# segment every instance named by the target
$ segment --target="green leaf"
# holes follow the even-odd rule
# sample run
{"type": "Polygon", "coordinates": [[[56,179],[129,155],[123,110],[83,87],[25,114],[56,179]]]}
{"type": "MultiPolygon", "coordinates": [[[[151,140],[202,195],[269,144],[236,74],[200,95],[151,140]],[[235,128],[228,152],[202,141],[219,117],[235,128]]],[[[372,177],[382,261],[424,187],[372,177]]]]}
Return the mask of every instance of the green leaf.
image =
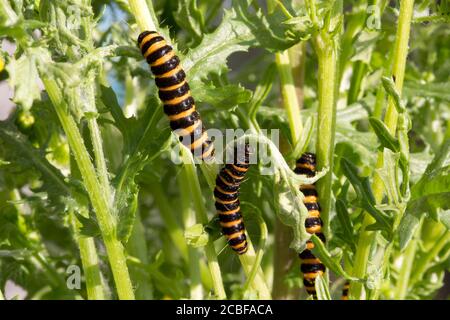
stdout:
{"type": "Polygon", "coordinates": [[[358,175],[358,171],[356,167],[350,162],[343,157],[341,160],[341,167],[344,174],[350,182],[355,190],[358,197],[359,205],[369,213],[376,220],[376,224],[371,227],[371,230],[379,229],[385,231],[389,236],[392,230],[392,218],[388,216],[383,212],[375,207],[375,201],[370,184],[369,179],[366,177],[363,178],[358,175]]]}
{"type": "Polygon", "coordinates": [[[208,243],[209,239],[209,235],[206,231],[202,224],[195,224],[190,227],[188,227],[185,231],[185,237],[188,245],[189,245],[196,248],[203,247],[208,243]]]}
{"type": "Polygon", "coordinates": [[[387,148],[395,152],[398,152],[400,147],[398,141],[395,137],[390,134],[389,130],[384,123],[380,120],[376,118],[370,116],[369,121],[369,122],[378,138],[381,144],[381,147],[387,148]]]}
{"type": "Polygon", "coordinates": [[[408,97],[413,97],[434,98],[440,100],[446,101],[450,101],[450,93],[448,88],[450,87],[450,82],[436,83],[422,83],[414,81],[406,81],[403,88],[403,94],[408,97]]]}
{"type": "Polygon", "coordinates": [[[206,30],[202,12],[198,9],[197,4],[197,0],[182,0],[178,2],[178,6],[176,14],[173,15],[178,25],[180,25],[184,29],[188,31],[190,35],[194,37],[195,41],[200,41],[202,37],[206,30]]]}
{"type": "Polygon", "coordinates": [[[445,211],[449,209],[450,189],[450,167],[447,163],[450,156],[450,140],[444,143],[441,148],[427,168],[420,180],[411,187],[411,195],[404,215],[399,225],[400,248],[403,249],[407,246],[412,237],[414,231],[417,227],[423,215],[427,213],[431,216],[438,209],[442,209],[445,211]]]}
{"type": "Polygon", "coordinates": [[[190,84],[192,95],[195,97],[196,101],[205,102],[217,108],[224,109],[229,109],[233,108],[239,104],[248,102],[252,96],[251,91],[246,89],[239,85],[226,85],[218,87],[211,84],[204,83],[198,80],[196,81],[191,81],[190,84]]]}
{"type": "Polygon", "coordinates": [[[340,224],[342,226],[343,232],[343,240],[345,240],[352,250],[354,253],[356,250],[356,244],[354,234],[354,228],[350,219],[347,207],[345,202],[340,199],[336,199],[336,214],[340,224]]]}
{"type": "Polygon", "coordinates": [[[75,215],[77,219],[80,223],[81,225],[79,229],[80,234],[86,237],[99,237],[101,234],[98,223],[97,222],[92,216],[88,218],[77,212],[74,212],[75,215]]]}
{"type": "Polygon", "coordinates": [[[348,280],[355,281],[359,281],[359,279],[351,276],[344,271],[339,261],[336,260],[336,258],[332,257],[321,240],[316,235],[312,235],[310,240],[314,243],[314,247],[312,250],[313,254],[317,256],[326,267],[332,271],[337,275],[341,276],[348,280]]]}
{"type": "Polygon", "coordinates": [[[393,204],[398,208],[399,212],[402,212],[401,208],[403,205],[401,201],[399,179],[399,175],[397,170],[400,157],[400,153],[394,153],[390,150],[385,148],[383,151],[383,165],[380,169],[376,169],[376,172],[379,176],[383,182],[389,200],[389,204],[393,204]]]}
{"type": "Polygon", "coordinates": [[[18,59],[12,57],[6,68],[9,75],[9,83],[12,88],[14,88],[14,102],[21,105],[26,109],[30,109],[34,101],[40,99],[41,92],[39,75],[38,72],[38,64],[49,61],[49,53],[45,49],[39,48],[27,48],[24,52],[18,59]]]}

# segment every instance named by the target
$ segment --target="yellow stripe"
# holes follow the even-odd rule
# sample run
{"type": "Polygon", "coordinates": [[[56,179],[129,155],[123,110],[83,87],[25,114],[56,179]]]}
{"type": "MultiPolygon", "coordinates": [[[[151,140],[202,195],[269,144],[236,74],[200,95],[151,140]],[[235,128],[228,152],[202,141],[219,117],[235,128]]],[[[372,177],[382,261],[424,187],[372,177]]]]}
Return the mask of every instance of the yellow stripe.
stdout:
{"type": "Polygon", "coordinates": [[[150,66],[154,67],[159,66],[163,64],[175,56],[175,54],[173,50],[171,51],[170,51],[166,54],[160,58],[150,64],[150,66]]]}
{"type": "Polygon", "coordinates": [[[166,105],[175,105],[182,102],[183,101],[187,99],[191,94],[189,90],[188,92],[183,95],[184,96],[174,98],[174,99],[169,100],[165,100],[162,102],[166,105]]]}
{"type": "Polygon", "coordinates": [[[227,181],[220,175],[219,176],[219,177],[223,183],[227,185],[228,186],[234,186],[236,185],[227,181]]]}
{"type": "Polygon", "coordinates": [[[141,50],[142,50],[143,47],[145,43],[146,43],[153,38],[160,36],[158,33],[152,33],[148,35],[143,38],[139,45],[141,50]]]}
{"type": "Polygon", "coordinates": [[[216,197],[215,200],[217,202],[221,204],[230,204],[234,203],[238,201],[238,198],[234,199],[235,200],[225,201],[220,199],[216,197]]]}
{"type": "Polygon", "coordinates": [[[192,114],[195,110],[195,106],[192,106],[191,108],[187,110],[175,115],[171,115],[169,116],[169,120],[174,121],[184,118],[192,114]]]}
{"type": "Polygon", "coordinates": [[[309,218],[313,218],[320,217],[320,212],[317,210],[310,210],[312,211],[308,211],[308,216],[309,218]]]}
{"type": "Polygon", "coordinates": [[[207,158],[212,154],[214,150],[214,146],[212,144],[210,147],[205,150],[201,157],[203,158],[201,159],[205,159],[207,158]]]}
{"type": "Polygon", "coordinates": [[[245,172],[249,169],[247,168],[242,168],[237,166],[233,164],[232,165],[233,167],[236,171],[245,172]]]}
{"type": "Polygon", "coordinates": [[[314,247],[314,243],[313,243],[309,241],[308,241],[306,245],[306,247],[308,250],[312,250],[314,247]]]}
{"type": "Polygon", "coordinates": [[[305,273],[304,276],[305,279],[312,280],[318,277],[318,276],[323,274],[323,271],[317,271],[319,272],[315,272],[305,273]]]}
{"type": "Polygon", "coordinates": [[[227,235],[227,239],[230,240],[240,237],[242,235],[244,235],[245,231],[239,231],[230,235],[227,235]]]}
{"type": "Polygon", "coordinates": [[[229,228],[230,227],[236,226],[242,223],[242,219],[239,219],[234,221],[228,222],[220,222],[220,225],[225,228],[229,228]]]}
{"type": "Polygon", "coordinates": [[[208,136],[206,132],[203,132],[202,136],[197,140],[193,142],[190,146],[190,150],[192,151],[196,149],[202,145],[208,138],[208,136]]]}
{"type": "Polygon", "coordinates": [[[232,246],[230,246],[234,249],[238,249],[246,247],[247,244],[246,241],[244,241],[240,243],[232,246]]]}
{"type": "Polygon", "coordinates": [[[201,120],[197,120],[194,124],[185,128],[177,129],[177,131],[176,131],[179,136],[185,136],[189,135],[197,129],[201,124],[201,120]]]}
{"type": "Polygon", "coordinates": [[[312,184],[305,184],[300,186],[300,191],[305,190],[312,190],[310,189],[314,190],[316,189],[314,185],[312,184]]]}
{"type": "Polygon", "coordinates": [[[168,91],[175,90],[183,86],[186,82],[186,80],[183,80],[181,83],[173,85],[174,86],[159,88],[160,91],[168,91]]]}
{"type": "Polygon", "coordinates": [[[296,165],[297,168],[302,168],[309,169],[314,172],[315,170],[315,166],[310,164],[298,163],[296,165]]]}
{"type": "Polygon", "coordinates": [[[222,211],[218,210],[218,213],[221,214],[226,215],[230,215],[236,213],[240,211],[240,206],[235,209],[227,211],[222,211]]]}
{"type": "Polygon", "coordinates": [[[156,51],[161,48],[167,45],[166,41],[164,40],[152,44],[147,50],[144,54],[144,58],[147,58],[148,56],[156,51]]]}
{"type": "Polygon", "coordinates": [[[224,190],[218,186],[216,186],[216,189],[221,193],[231,195],[236,193],[237,192],[227,191],[224,190]]]}
{"type": "Polygon", "coordinates": [[[320,231],[321,231],[321,226],[319,225],[315,225],[317,226],[311,226],[313,227],[306,228],[306,231],[311,234],[316,233],[320,231]]]}
{"type": "Polygon", "coordinates": [[[238,180],[242,180],[244,177],[237,176],[233,174],[228,170],[230,169],[225,169],[225,173],[226,172],[234,179],[238,180]]]}
{"type": "Polygon", "coordinates": [[[154,77],[158,78],[162,78],[171,77],[183,69],[181,67],[179,64],[178,66],[171,70],[161,75],[157,75],[154,77]]]}
{"type": "Polygon", "coordinates": [[[318,202],[318,198],[317,197],[312,195],[313,196],[308,196],[304,197],[303,202],[306,203],[314,203],[318,202]]]}

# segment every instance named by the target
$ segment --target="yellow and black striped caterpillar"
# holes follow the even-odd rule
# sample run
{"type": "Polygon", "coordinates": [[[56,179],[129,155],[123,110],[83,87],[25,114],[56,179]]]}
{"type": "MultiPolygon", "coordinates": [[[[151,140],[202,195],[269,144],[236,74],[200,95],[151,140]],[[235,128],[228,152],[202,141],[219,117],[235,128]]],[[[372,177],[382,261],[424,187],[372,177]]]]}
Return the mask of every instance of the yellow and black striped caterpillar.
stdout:
{"type": "Polygon", "coordinates": [[[227,239],[230,246],[237,254],[243,254],[247,252],[248,247],[243,218],[240,211],[239,190],[241,184],[249,167],[249,145],[246,143],[243,156],[236,155],[236,149],[233,164],[226,164],[221,170],[216,179],[216,186],[214,190],[215,202],[215,206],[218,213],[220,223],[223,233],[227,239]]]}
{"type": "Polygon", "coordinates": [[[155,77],[155,83],[159,90],[159,97],[162,101],[164,105],[164,112],[169,117],[171,129],[176,131],[184,145],[190,148],[191,152],[195,155],[204,160],[212,158],[214,154],[214,148],[213,143],[209,139],[199,115],[195,108],[195,102],[190,92],[190,88],[187,82],[185,73],[180,64],[180,60],[175,54],[173,49],[160,34],[154,31],[143,31],[138,38],[138,45],[151,70],[155,77]]]}
{"type": "MultiPolygon", "coordinates": [[[[299,254],[301,261],[301,270],[303,274],[303,282],[307,293],[312,295],[315,300],[317,297],[315,287],[315,280],[317,277],[325,272],[325,267],[317,257],[315,257],[311,250],[315,247],[311,240],[308,240],[306,244],[306,249],[299,254]]],[[[305,227],[307,232],[315,235],[325,242],[325,237],[322,231],[322,221],[320,217],[320,206],[318,202],[318,194],[314,184],[306,184],[300,186],[300,190],[304,195],[304,203],[308,211],[308,216],[305,221],[305,227]]],[[[314,154],[310,153],[304,153],[297,161],[295,170],[295,173],[305,175],[309,177],[314,177],[316,170],[316,159],[314,154]]]]}
{"type": "Polygon", "coordinates": [[[348,296],[350,284],[348,281],[346,281],[343,287],[341,300],[348,300],[349,298],[348,296]]]}

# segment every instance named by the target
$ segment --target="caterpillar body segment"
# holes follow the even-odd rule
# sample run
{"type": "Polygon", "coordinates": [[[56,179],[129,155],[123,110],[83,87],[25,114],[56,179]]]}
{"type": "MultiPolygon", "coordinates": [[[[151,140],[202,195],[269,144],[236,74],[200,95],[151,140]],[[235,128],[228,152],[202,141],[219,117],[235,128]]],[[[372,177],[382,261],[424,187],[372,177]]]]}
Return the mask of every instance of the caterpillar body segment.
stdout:
{"type": "MultiPolygon", "coordinates": [[[[308,211],[308,216],[305,221],[305,226],[307,233],[314,234],[318,237],[325,243],[325,237],[322,231],[323,224],[320,215],[320,209],[318,194],[314,184],[300,185],[300,190],[304,195],[304,204],[308,211]]],[[[306,244],[306,249],[299,254],[301,261],[301,271],[303,274],[303,283],[308,294],[312,295],[314,299],[318,299],[315,288],[315,279],[324,273],[326,268],[323,264],[311,251],[314,247],[314,243],[309,239],[306,244]]],[[[314,154],[310,153],[304,153],[296,163],[295,173],[305,175],[309,177],[314,177],[316,170],[316,159],[314,154]]]]}
{"type": "Polygon", "coordinates": [[[244,179],[245,175],[249,168],[249,148],[246,144],[243,157],[234,159],[233,163],[224,166],[219,173],[216,179],[216,186],[214,190],[215,202],[215,206],[218,213],[220,223],[223,235],[227,238],[228,244],[238,255],[243,254],[247,252],[248,246],[243,219],[240,208],[239,193],[240,185],[244,179]]]}
{"type": "Polygon", "coordinates": [[[199,114],[196,110],[194,99],[191,94],[189,85],[186,79],[186,75],[180,64],[180,59],[175,54],[173,49],[157,31],[144,31],[139,36],[137,42],[143,56],[150,66],[151,71],[155,77],[155,82],[158,89],[158,95],[164,105],[164,111],[169,119],[171,129],[176,132],[183,144],[190,149],[193,154],[203,160],[210,160],[214,155],[214,147],[212,142],[208,137],[199,114]]]}

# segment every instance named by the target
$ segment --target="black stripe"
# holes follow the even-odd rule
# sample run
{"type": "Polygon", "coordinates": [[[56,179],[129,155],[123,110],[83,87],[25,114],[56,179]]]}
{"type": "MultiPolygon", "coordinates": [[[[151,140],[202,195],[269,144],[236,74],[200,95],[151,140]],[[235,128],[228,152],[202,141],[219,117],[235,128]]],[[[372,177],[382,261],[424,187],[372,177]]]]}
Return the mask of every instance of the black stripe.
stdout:
{"type": "Polygon", "coordinates": [[[320,226],[322,226],[322,222],[321,218],[317,217],[310,217],[312,218],[307,218],[305,221],[305,228],[308,228],[319,225],[320,226]]]}
{"type": "Polygon", "coordinates": [[[316,164],[316,158],[315,154],[306,152],[307,153],[303,153],[301,157],[297,160],[297,163],[305,164],[309,164],[315,166],[316,164]]]}
{"type": "Polygon", "coordinates": [[[315,293],[315,279],[311,279],[311,280],[304,278],[303,281],[304,286],[307,287],[313,287],[309,290],[314,290],[315,293]]]}
{"type": "Polygon", "coordinates": [[[170,121],[170,126],[172,129],[173,130],[179,129],[186,128],[194,124],[200,117],[197,111],[194,111],[194,112],[187,116],[178,120],[170,121]]]}
{"type": "Polygon", "coordinates": [[[138,37],[137,44],[138,42],[138,46],[140,46],[140,44],[142,41],[147,35],[156,33],[158,32],[152,31],[143,31],[138,37]]]}
{"type": "Polygon", "coordinates": [[[173,50],[171,46],[167,45],[165,45],[149,55],[146,59],[148,64],[150,64],[154,62],[168,53],[173,50]]]}
{"type": "Polygon", "coordinates": [[[312,189],[308,188],[302,189],[302,187],[300,187],[300,191],[305,195],[303,196],[316,196],[317,198],[318,194],[316,189],[312,189]]]}
{"type": "Polygon", "coordinates": [[[326,239],[324,234],[321,232],[317,233],[314,234],[324,243],[326,243],[326,239]]]}
{"type": "Polygon", "coordinates": [[[152,44],[153,45],[155,43],[164,41],[164,38],[160,36],[156,36],[144,43],[141,50],[142,55],[146,55],[145,54],[152,44]]]}
{"type": "Polygon", "coordinates": [[[320,205],[316,202],[314,203],[304,203],[305,207],[309,210],[307,211],[316,210],[320,211],[320,205]]]}
{"type": "Polygon", "coordinates": [[[222,227],[222,233],[225,235],[230,235],[240,231],[245,230],[244,224],[242,222],[230,227],[222,227]]]}
{"type": "Polygon", "coordinates": [[[183,143],[183,145],[189,146],[190,145],[195,141],[201,137],[204,131],[204,129],[203,125],[198,125],[194,130],[194,131],[189,134],[185,134],[181,131],[176,133],[179,135],[179,141],[183,143]]]}
{"type": "MultiPolygon", "coordinates": [[[[195,153],[200,152],[199,156],[205,152],[205,151],[209,149],[209,148],[212,143],[210,140],[205,140],[202,144],[198,146],[193,149],[190,150],[195,153]]],[[[197,141],[197,140],[201,138],[199,136],[196,140],[195,138],[193,143],[197,141]]]]}
{"type": "Polygon", "coordinates": [[[302,273],[314,273],[320,271],[325,271],[325,267],[322,263],[312,264],[308,264],[302,263],[301,265],[301,269],[302,273]]]}
{"type": "Polygon", "coordinates": [[[225,168],[221,170],[220,174],[226,181],[230,183],[238,184],[242,181],[241,180],[237,179],[235,179],[225,171],[225,169],[229,169],[230,165],[226,165],[226,167],[225,168]]]}
{"type": "Polygon", "coordinates": [[[161,75],[174,69],[180,64],[180,60],[179,60],[178,56],[175,55],[170,59],[162,64],[157,66],[151,66],[151,70],[154,75],[161,75]]]}
{"type": "MultiPolygon", "coordinates": [[[[243,234],[238,237],[231,239],[228,240],[228,244],[231,246],[234,246],[239,244],[243,242],[246,242],[246,236],[247,235],[243,234]]],[[[242,251],[242,248],[241,249],[242,251]]]]}
{"type": "Polygon", "coordinates": [[[175,115],[192,108],[194,104],[194,99],[190,96],[177,104],[171,105],[164,105],[164,111],[166,115],[175,115]]]}
{"type": "Polygon", "coordinates": [[[230,192],[235,192],[239,190],[239,184],[235,184],[231,186],[226,185],[218,176],[216,179],[216,185],[218,186],[225,191],[230,192]]]}
{"type": "Polygon", "coordinates": [[[219,214],[219,219],[221,223],[236,221],[242,218],[240,211],[236,212],[238,213],[230,214],[219,214]]]}
{"type": "Polygon", "coordinates": [[[169,87],[180,83],[185,80],[186,76],[186,75],[183,69],[177,72],[177,73],[170,77],[156,78],[155,79],[156,86],[160,88],[169,87]]]}
{"type": "Polygon", "coordinates": [[[240,203],[239,204],[239,200],[236,201],[230,204],[222,204],[218,202],[215,202],[215,208],[220,211],[226,212],[232,210],[233,210],[239,207],[240,203]]]}
{"type": "MultiPolygon", "coordinates": [[[[189,92],[190,88],[187,82],[186,83],[182,85],[182,86],[172,90],[166,91],[159,90],[158,94],[160,99],[164,102],[164,101],[171,100],[175,98],[180,97],[184,95],[188,92],[189,92]]],[[[174,106],[169,106],[172,107],[174,106]]]]}
{"type": "Polygon", "coordinates": [[[348,294],[349,290],[347,289],[343,289],[342,294],[344,296],[348,296],[348,294]]]}
{"type": "Polygon", "coordinates": [[[299,254],[300,259],[315,259],[316,257],[312,254],[311,250],[307,249],[304,250],[304,251],[299,254]]]}
{"type": "Polygon", "coordinates": [[[315,175],[314,171],[311,170],[307,168],[304,168],[296,167],[294,170],[295,173],[301,175],[307,175],[309,177],[313,177],[315,175]]]}
{"type": "Polygon", "coordinates": [[[220,192],[216,187],[214,190],[214,196],[219,199],[225,201],[230,201],[234,200],[238,198],[239,194],[240,193],[236,192],[232,194],[227,194],[220,192]]]}

